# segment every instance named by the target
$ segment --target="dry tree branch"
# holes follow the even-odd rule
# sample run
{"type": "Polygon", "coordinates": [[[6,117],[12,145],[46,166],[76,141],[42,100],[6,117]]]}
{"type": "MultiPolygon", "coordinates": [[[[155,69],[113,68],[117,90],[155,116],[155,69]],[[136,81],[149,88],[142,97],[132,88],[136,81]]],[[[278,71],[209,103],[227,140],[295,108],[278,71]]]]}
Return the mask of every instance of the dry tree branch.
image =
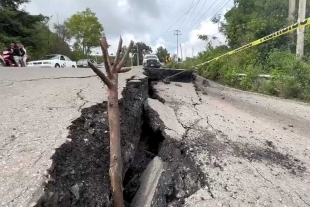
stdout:
{"type": "Polygon", "coordinates": [[[99,69],[89,61],[88,62],[89,67],[99,76],[99,78],[108,86],[106,87],[110,88],[114,85],[113,84],[107,76],[99,69]]]}
{"type": "Polygon", "coordinates": [[[130,71],[130,68],[122,68],[128,59],[129,53],[133,45],[133,41],[131,41],[127,51],[125,55],[120,62],[120,51],[122,44],[122,40],[121,36],[120,39],[115,61],[112,66],[109,59],[108,46],[106,38],[107,37],[103,37],[100,42],[101,47],[103,55],[107,75],[106,75],[89,61],[88,64],[91,68],[101,79],[108,87],[108,113],[110,136],[110,170],[109,168],[112,193],[114,207],[123,207],[124,205],[123,195],[122,174],[121,142],[120,131],[120,118],[118,100],[118,73],[124,73],[130,71]]]}
{"type": "Polygon", "coordinates": [[[111,67],[110,58],[108,52],[108,46],[107,42],[106,37],[104,37],[102,38],[100,43],[103,55],[104,63],[106,72],[110,80],[111,78],[112,80],[113,76],[112,74],[111,67]]]}
{"type": "Polygon", "coordinates": [[[117,67],[117,71],[120,71],[123,66],[124,66],[128,59],[129,55],[130,52],[133,46],[134,42],[132,41],[131,41],[124,56],[123,57],[120,63],[118,63],[117,67]]]}
{"type": "Polygon", "coordinates": [[[120,59],[120,57],[122,46],[123,41],[121,35],[120,37],[118,47],[116,54],[115,63],[117,63],[113,65],[112,73],[117,73],[117,64],[119,63],[120,59]]]}
{"type": "Polygon", "coordinates": [[[117,72],[120,73],[125,73],[131,70],[131,68],[122,68],[117,72]]]}

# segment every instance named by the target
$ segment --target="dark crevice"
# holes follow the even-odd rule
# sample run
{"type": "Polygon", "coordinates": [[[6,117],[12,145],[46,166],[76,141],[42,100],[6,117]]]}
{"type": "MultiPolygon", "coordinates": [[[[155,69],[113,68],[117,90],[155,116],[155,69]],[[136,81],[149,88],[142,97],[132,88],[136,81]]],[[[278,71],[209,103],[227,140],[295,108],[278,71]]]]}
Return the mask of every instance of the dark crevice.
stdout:
{"type": "Polygon", "coordinates": [[[162,143],[165,138],[163,136],[161,131],[155,131],[149,126],[149,121],[143,109],[143,121],[140,140],[137,151],[134,158],[133,163],[127,171],[123,182],[124,190],[124,198],[126,202],[130,203],[138,190],[140,185],[139,179],[141,175],[153,158],[158,155],[160,147],[162,143]]]}
{"type": "Polygon", "coordinates": [[[159,96],[158,95],[156,89],[155,90],[154,85],[158,84],[157,83],[157,81],[153,81],[150,79],[148,79],[149,87],[148,91],[149,95],[149,98],[153,99],[157,99],[159,101],[164,104],[165,102],[165,100],[159,96]]]}

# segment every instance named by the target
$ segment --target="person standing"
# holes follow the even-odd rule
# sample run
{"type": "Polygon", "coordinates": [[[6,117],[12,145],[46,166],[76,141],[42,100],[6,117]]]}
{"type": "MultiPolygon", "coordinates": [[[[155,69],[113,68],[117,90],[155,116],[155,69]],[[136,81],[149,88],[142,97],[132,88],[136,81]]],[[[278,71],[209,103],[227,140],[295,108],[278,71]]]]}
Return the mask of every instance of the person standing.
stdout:
{"type": "Polygon", "coordinates": [[[13,56],[14,43],[10,43],[10,45],[7,50],[9,52],[10,52],[9,60],[13,63],[15,62],[13,56]]]}
{"type": "Polygon", "coordinates": [[[13,51],[13,55],[14,61],[16,65],[14,66],[18,67],[21,67],[21,51],[19,45],[16,43],[14,43],[13,51]]]}
{"type": "Polygon", "coordinates": [[[26,67],[27,63],[26,62],[27,57],[26,52],[26,48],[25,50],[24,45],[20,44],[19,47],[20,47],[21,55],[21,63],[22,67],[26,67]]]}
{"type": "Polygon", "coordinates": [[[7,51],[12,52],[13,52],[14,44],[15,43],[10,43],[10,45],[7,50],[7,51]]]}

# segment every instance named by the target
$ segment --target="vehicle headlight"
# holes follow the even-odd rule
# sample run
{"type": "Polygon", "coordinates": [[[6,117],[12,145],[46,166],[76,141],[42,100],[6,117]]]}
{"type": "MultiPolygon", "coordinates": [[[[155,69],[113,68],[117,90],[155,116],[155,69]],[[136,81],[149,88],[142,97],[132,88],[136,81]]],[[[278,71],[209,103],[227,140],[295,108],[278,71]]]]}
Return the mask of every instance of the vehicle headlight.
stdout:
{"type": "Polygon", "coordinates": [[[43,62],[43,64],[51,64],[50,60],[49,62],[43,62]]]}

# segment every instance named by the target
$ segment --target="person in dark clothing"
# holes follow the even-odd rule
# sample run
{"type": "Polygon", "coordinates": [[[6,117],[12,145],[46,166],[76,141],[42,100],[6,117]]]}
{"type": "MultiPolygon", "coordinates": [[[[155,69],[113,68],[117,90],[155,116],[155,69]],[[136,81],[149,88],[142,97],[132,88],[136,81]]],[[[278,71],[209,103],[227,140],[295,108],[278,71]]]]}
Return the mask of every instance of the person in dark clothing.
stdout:
{"type": "Polygon", "coordinates": [[[7,50],[8,51],[9,51],[13,52],[14,44],[15,43],[10,43],[10,45],[7,50]]]}
{"type": "MultiPolygon", "coordinates": [[[[15,43],[10,43],[10,45],[7,50],[7,51],[12,52],[13,52],[14,44],[15,43]]],[[[9,59],[13,64],[15,62],[13,56],[14,55],[10,55],[9,59]]]]}
{"type": "Polygon", "coordinates": [[[19,45],[15,43],[14,45],[13,52],[13,56],[16,66],[17,67],[21,67],[21,51],[19,46],[17,46],[19,45]]]}

